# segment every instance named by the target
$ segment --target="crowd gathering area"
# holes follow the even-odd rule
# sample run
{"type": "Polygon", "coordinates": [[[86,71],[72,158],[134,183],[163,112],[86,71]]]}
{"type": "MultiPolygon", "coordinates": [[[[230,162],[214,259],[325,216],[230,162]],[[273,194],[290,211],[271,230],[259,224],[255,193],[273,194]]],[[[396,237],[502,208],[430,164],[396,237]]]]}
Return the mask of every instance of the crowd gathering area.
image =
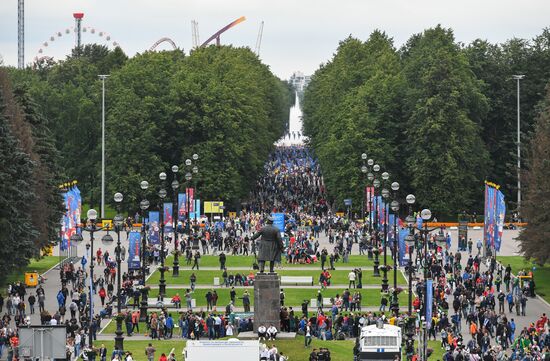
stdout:
{"type": "Polygon", "coordinates": [[[10,360],[17,359],[18,329],[29,322],[28,313],[39,313],[42,325],[65,325],[67,330],[67,359],[119,360],[183,360],[182,352],[186,340],[213,340],[244,337],[260,339],[259,360],[352,360],[357,350],[356,342],[362,327],[381,323],[401,327],[403,338],[401,360],[418,360],[418,339],[426,307],[424,273],[433,281],[433,315],[427,335],[430,360],[550,360],[549,319],[542,311],[523,328],[516,326],[517,320],[525,317],[536,283],[523,281],[510,267],[491,258],[483,258],[475,247],[457,252],[456,245],[442,246],[429,234],[427,252],[421,246],[423,241],[417,236],[411,266],[398,268],[395,286],[393,273],[394,255],[388,246],[387,257],[389,286],[387,292],[381,292],[381,277],[375,276],[373,269],[375,254],[379,252],[382,269],[383,244],[372,243],[378,237],[364,237],[369,231],[368,222],[354,221],[330,213],[325,198],[323,181],[318,165],[306,147],[278,147],[266,165],[265,174],[251,196],[252,200],[237,217],[193,225],[190,232],[177,233],[175,239],[168,237],[164,261],[166,290],[163,298],[159,297],[160,267],[163,254],[157,247],[149,247],[146,255],[149,272],[145,286],[148,296],[147,315],[139,313],[143,292],[139,277],[131,271],[122,273],[122,315],[116,314],[116,264],[114,255],[99,251],[91,261],[97,266],[93,283],[94,292],[100,296],[101,304],[96,304],[93,320],[89,319],[88,264],[82,262],[63,266],[58,275],[51,274],[50,278],[60,277],[56,309],[46,309],[43,288],[27,289],[21,283],[11,284],[1,302],[0,352],[10,360]],[[259,325],[258,334],[253,333],[254,283],[258,268],[256,245],[250,238],[265,224],[268,213],[286,213],[285,246],[281,261],[275,269],[281,280],[279,323],[259,325]],[[122,319],[125,350],[116,350],[114,343],[117,316],[122,319]],[[412,312],[408,313],[409,297],[408,272],[412,272],[412,312]],[[179,255],[179,275],[172,275],[174,251],[179,255]],[[88,334],[93,334],[94,346],[92,353],[88,344],[88,334]],[[398,298],[398,309],[393,303],[398,298]]]}

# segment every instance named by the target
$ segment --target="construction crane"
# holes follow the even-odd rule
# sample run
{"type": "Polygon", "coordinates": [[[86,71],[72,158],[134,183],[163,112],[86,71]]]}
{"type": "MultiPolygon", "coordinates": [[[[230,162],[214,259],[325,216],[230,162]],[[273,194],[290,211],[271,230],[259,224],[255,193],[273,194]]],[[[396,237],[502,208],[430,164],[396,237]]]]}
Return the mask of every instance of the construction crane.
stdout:
{"type": "Polygon", "coordinates": [[[263,33],[264,21],[262,21],[260,25],[260,26],[256,43],[255,52],[258,57],[260,54],[260,50],[263,33]]]}
{"type": "Polygon", "coordinates": [[[205,41],[200,47],[204,47],[208,45],[212,40],[216,39],[216,45],[220,46],[220,38],[221,34],[240,23],[246,20],[247,19],[243,16],[242,16],[224,27],[218,31],[205,41]]]}

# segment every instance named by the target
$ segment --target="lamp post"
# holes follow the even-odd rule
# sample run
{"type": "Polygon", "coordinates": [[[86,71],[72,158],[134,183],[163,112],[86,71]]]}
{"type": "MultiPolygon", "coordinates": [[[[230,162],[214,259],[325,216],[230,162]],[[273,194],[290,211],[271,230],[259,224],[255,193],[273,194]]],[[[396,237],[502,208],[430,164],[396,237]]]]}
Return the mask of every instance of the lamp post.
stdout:
{"type": "MultiPolygon", "coordinates": [[[[365,215],[365,211],[366,191],[366,186],[361,181],[361,185],[363,189],[363,195],[361,203],[362,218],[364,222],[365,215]]],[[[363,177],[361,178],[365,177],[368,171],[368,167],[365,164],[365,163],[367,159],[367,154],[362,152],[361,156],[362,162],[361,170],[363,177]]]]}
{"type": "Polygon", "coordinates": [[[520,210],[521,206],[521,134],[520,111],[520,82],[526,75],[518,74],[520,75],[514,75],[511,77],[517,81],[517,203],[518,215],[522,211],[520,210]]]}
{"type": "Polygon", "coordinates": [[[410,194],[406,196],[406,201],[409,206],[409,210],[408,214],[406,218],[406,222],[409,230],[409,233],[405,239],[405,244],[407,245],[409,253],[409,258],[408,262],[409,274],[408,272],[409,280],[408,284],[409,288],[409,308],[408,310],[409,314],[412,314],[412,276],[413,272],[412,259],[412,252],[415,244],[414,231],[414,225],[415,219],[412,212],[412,207],[416,200],[414,194],[410,194]]]}
{"type": "MultiPolygon", "coordinates": [[[[428,307],[428,301],[427,297],[428,291],[428,280],[429,276],[428,269],[429,264],[428,259],[428,229],[427,222],[431,219],[432,215],[431,211],[428,209],[423,209],[421,212],[421,217],[423,221],[424,225],[424,254],[423,261],[424,265],[423,270],[425,289],[423,293],[423,308],[425,314],[428,307]]],[[[422,333],[424,342],[422,342],[422,354],[421,361],[427,361],[427,334],[429,330],[427,329],[428,319],[427,319],[422,323],[423,333],[422,333]]],[[[433,300],[430,301],[433,302],[433,300]]]]}
{"type": "Polygon", "coordinates": [[[160,200],[160,219],[159,217],[160,225],[160,240],[161,248],[160,252],[161,264],[160,270],[159,291],[158,297],[161,302],[166,294],[165,266],[165,248],[164,225],[164,200],[167,195],[167,191],[164,188],[164,181],[166,180],[167,176],[165,172],[161,172],[159,175],[159,180],[160,178],[162,188],[158,191],[158,195],[160,200]]]}
{"type": "Polygon", "coordinates": [[[408,339],[408,343],[412,344],[412,340],[414,335],[414,325],[412,317],[412,276],[414,272],[412,261],[412,254],[415,244],[414,229],[414,225],[415,219],[413,215],[412,207],[415,202],[415,197],[412,193],[406,196],[406,201],[409,206],[408,214],[406,218],[406,222],[409,230],[409,234],[405,238],[405,244],[407,245],[409,258],[408,263],[408,305],[409,323],[407,328],[406,333],[408,339]]]}
{"type": "MultiPolygon", "coordinates": [[[[141,231],[142,235],[141,266],[141,271],[142,285],[141,292],[140,315],[140,321],[145,321],[147,317],[148,303],[148,291],[146,288],[146,244],[147,246],[146,237],[146,226],[144,221],[145,217],[145,211],[150,207],[150,202],[145,198],[140,202],[140,208],[142,212],[142,224],[141,231]]],[[[150,183],[146,181],[140,182],[140,187],[145,195],[150,183]]]]}
{"type": "MultiPolygon", "coordinates": [[[[96,227],[97,217],[98,219],[98,212],[94,209],[89,209],[87,213],[87,218],[90,222],[90,226],[83,229],[90,233],[90,273],[89,296],[89,346],[92,347],[93,343],[93,332],[91,331],[93,320],[94,311],[93,302],[93,294],[94,292],[93,287],[94,265],[94,260],[93,256],[94,248],[94,233],[101,230],[105,229],[107,227],[96,227]]],[[[108,233],[102,237],[102,242],[107,245],[111,244],[113,240],[112,236],[108,233]]],[[[77,240],[81,240],[81,236],[79,236],[77,240]]]]}
{"type": "Polygon", "coordinates": [[[98,215],[96,209],[89,209],[87,212],[87,219],[91,222],[90,227],[87,227],[84,229],[90,233],[90,274],[89,297],[89,304],[90,308],[89,317],[89,347],[92,347],[93,343],[93,334],[91,330],[93,319],[93,277],[94,263],[93,254],[94,236],[94,232],[97,232],[96,225],[97,217],[98,215]]]}
{"type": "MultiPolygon", "coordinates": [[[[117,308],[115,346],[120,350],[124,350],[123,344],[124,340],[122,326],[121,309],[122,311],[121,288],[121,265],[122,261],[121,246],[120,232],[123,226],[124,221],[124,217],[118,213],[114,218],[115,231],[117,235],[117,245],[115,251],[117,266],[117,308]]],[[[117,211],[119,211],[120,205],[123,199],[123,195],[117,191],[114,196],[114,200],[117,205],[117,211]]]]}
{"type": "Polygon", "coordinates": [[[110,75],[98,75],[102,82],[102,136],[101,140],[102,144],[102,155],[101,160],[102,158],[101,169],[101,218],[103,219],[105,216],[105,79],[110,75]]]}
{"type": "Polygon", "coordinates": [[[397,264],[399,260],[398,251],[398,246],[397,248],[399,238],[397,231],[397,223],[398,219],[399,203],[397,200],[397,192],[399,189],[399,183],[394,181],[391,185],[391,189],[393,190],[393,196],[394,200],[391,202],[390,206],[394,215],[393,244],[393,255],[394,259],[393,268],[393,285],[394,293],[391,305],[390,306],[394,311],[395,315],[399,315],[399,305],[397,293],[397,264]]]}
{"type": "MultiPolygon", "coordinates": [[[[375,253],[374,268],[373,277],[380,277],[379,266],[380,265],[379,258],[379,238],[378,219],[378,215],[379,201],[375,198],[374,217],[373,228],[375,244],[375,253]]],[[[373,165],[374,177],[373,183],[374,189],[374,196],[376,198],[377,190],[381,184],[380,180],[376,178],[376,174],[380,171],[380,167],[377,163],[373,165]]]]}
{"type": "Polygon", "coordinates": [[[176,224],[179,219],[178,198],[178,190],[180,185],[177,179],[177,174],[180,168],[176,165],[172,165],[171,170],[173,175],[173,179],[171,183],[171,187],[173,191],[174,199],[174,206],[176,217],[174,220],[174,241],[175,249],[173,262],[172,273],[172,277],[179,276],[179,263],[177,241],[177,233],[176,224]]]}
{"type": "MultiPolygon", "coordinates": [[[[382,283],[382,292],[388,292],[387,263],[387,247],[388,231],[387,227],[388,219],[388,213],[386,205],[386,201],[389,197],[389,189],[383,188],[381,192],[383,198],[382,207],[383,205],[383,210],[384,226],[383,230],[384,234],[383,238],[384,256],[383,278],[382,283]]],[[[389,179],[389,173],[384,171],[381,176],[383,184],[387,183],[389,179]]]]}

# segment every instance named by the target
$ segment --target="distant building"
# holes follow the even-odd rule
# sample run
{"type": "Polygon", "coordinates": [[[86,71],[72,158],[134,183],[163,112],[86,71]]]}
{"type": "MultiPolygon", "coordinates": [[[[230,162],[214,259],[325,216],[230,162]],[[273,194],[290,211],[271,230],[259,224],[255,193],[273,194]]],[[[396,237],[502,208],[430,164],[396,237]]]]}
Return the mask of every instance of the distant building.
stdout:
{"type": "Polygon", "coordinates": [[[289,81],[294,87],[298,92],[303,92],[309,83],[312,77],[308,75],[304,75],[302,72],[298,71],[294,72],[292,76],[290,77],[289,81]]]}

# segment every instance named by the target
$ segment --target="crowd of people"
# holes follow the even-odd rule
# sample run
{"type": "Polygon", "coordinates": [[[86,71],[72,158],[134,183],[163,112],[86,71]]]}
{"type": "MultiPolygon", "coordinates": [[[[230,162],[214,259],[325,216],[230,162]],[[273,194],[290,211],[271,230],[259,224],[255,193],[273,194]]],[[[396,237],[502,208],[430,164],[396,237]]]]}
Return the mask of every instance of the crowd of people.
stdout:
{"type": "MultiPolygon", "coordinates": [[[[189,279],[190,289],[183,289],[170,299],[178,311],[172,312],[163,306],[145,314],[145,332],[155,341],[177,337],[194,340],[222,338],[253,330],[252,317],[239,317],[234,313],[237,298],[241,300],[245,313],[251,310],[251,295],[234,287],[253,286],[258,265],[254,263],[250,270],[232,270],[227,265],[227,255],[257,255],[256,243],[250,237],[262,228],[271,212],[283,212],[286,218],[284,261],[288,265],[318,264],[320,269],[318,281],[319,289],[312,289],[312,299],[316,299],[316,307],[304,300],[299,311],[285,303],[285,291],[280,291],[280,323],[259,326],[259,336],[264,342],[276,340],[279,332],[295,332],[304,337],[304,347],[311,347],[312,339],[337,340],[359,337],[361,327],[379,322],[402,326],[404,336],[411,331],[417,335],[423,321],[418,315],[425,315],[426,287],[425,277],[433,280],[432,317],[427,334],[428,339],[438,341],[444,353],[443,360],[518,360],[525,361],[550,359],[549,319],[544,314],[524,328],[516,327],[517,320],[526,316],[530,298],[535,294],[534,276],[526,271],[513,276],[511,266],[499,264],[494,257],[483,258],[479,246],[477,254],[472,250],[474,242],[466,243],[469,247],[453,253],[449,245],[441,245],[433,234],[429,236],[427,251],[422,248],[422,239],[416,235],[413,257],[405,271],[412,273],[415,294],[412,314],[405,312],[402,301],[400,312],[390,306],[389,296],[382,296],[379,311],[366,310],[361,292],[363,271],[359,266],[349,270],[347,289],[340,294],[330,291],[333,270],[347,263],[352,252],[372,256],[374,251],[380,251],[380,244],[375,242],[383,237],[365,223],[333,215],[326,202],[324,185],[319,165],[308,148],[301,146],[277,147],[270,158],[247,207],[235,218],[224,218],[211,223],[208,219],[195,221],[190,225],[179,223],[176,240],[168,239],[171,248],[179,251],[186,265],[196,272],[200,270],[202,256],[209,254],[218,256],[221,281],[219,287],[230,293],[230,302],[217,311],[220,288],[205,293],[206,309],[191,306],[197,277],[193,272],[189,279]],[[328,245],[321,245],[320,236],[328,238],[328,245]]],[[[30,323],[30,316],[37,310],[42,325],[65,325],[67,329],[67,359],[73,360],[88,347],[88,334],[95,340],[103,319],[117,316],[115,310],[119,296],[123,307],[123,322],[126,335],[130,337],[139,330],[141,317],[139,305],[144,295],[141,270],[122,271],[121,293],[117,292],[117,258],[125,259],[127,251],[123,248],[118,255],[98,247],[93,256],[83,257],[79,263],[66,263],[61,268],[55,309],[46,309],[46,292],[41,284],[31,292],[20,282],[9,285],[6,298],[0,297],[0,312],[6,312],[0,321],[0,357],[7,354],[10,360],[17,357],[18,329],[30,323]],[[98,266],[92,281],[92,294],[99,296],[100,304],[95,306],[94,314],[90,314],[88,261],[98,266]]],[[[146,246],[145,257],[148,265],[158,264],[164,255],[157,243],[146,246]]],[[[286,360],[287,356],[272,345],[260,349],[260,358],[286,360]]],[[[118,360],[133,360],[132,356],[115,349],[111,354],[101,347],[98,354],[118,360]]],[[[404,349],[407,359],[415,360],[419,351],[411,344],[405,344],[404,349]]],[[[319,351],[313,350],[309,360],[314,360],[319,351]]]]}

